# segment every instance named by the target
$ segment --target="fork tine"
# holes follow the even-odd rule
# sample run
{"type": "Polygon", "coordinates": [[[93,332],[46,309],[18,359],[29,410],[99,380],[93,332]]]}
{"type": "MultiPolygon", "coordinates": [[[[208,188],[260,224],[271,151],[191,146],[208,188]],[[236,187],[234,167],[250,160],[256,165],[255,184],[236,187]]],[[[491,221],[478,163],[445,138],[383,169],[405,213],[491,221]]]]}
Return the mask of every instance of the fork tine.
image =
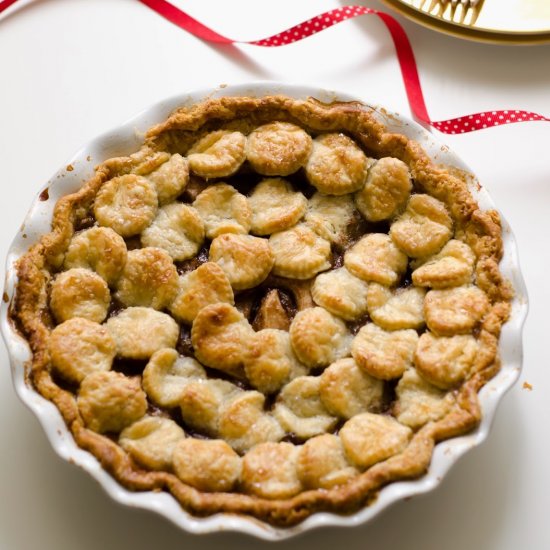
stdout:
{"type": "Polygon", "coordinates": [[[468,4],[468,9],[465,10],[465,14],[464,20],[468,19],[467,24],[474,26],[480,14],[484,1],[485,0],[467,0],[468,4]]]}
{"type": "Polygon", "coordinates": [[[433,16],[438,17],[450,22],[467,25],[474,25],[477,20],[484,2],[484,0],[410,0],[414,4],[418,2],[418,8],[425,12],[433,16]]]}
{"type": "Polygon", "coordinates": [[[452,19],[456,22],[460,24],[463,24],[469,11],[471,11],[471,8],[465,4],[461,3],[457,8],[455,15],[457,15],[457,17],[452,19]]]}
{"type": "Polygon", "coordinates": [[[435,7],[440,4],[440,0],[420,0],[420,2],[419,9],[420,9],[425,12],[431,14],[435,7]],[[428,1],[429,1],[429,5],[426,7],[428,1]]]}
{"type": "Polygon", "coordinates": [[[451,21],[455,21],[455,16],[459,8],[459,4],[457,0],[451,0],[450,16],[449,14],[449,16],[451,21]]]}
{"type": "Polygon", "coordinates": [[[449,21],[452,21],[452,19],[454,8],[453,4],[450,1],[446,0],[444,2],[440,3],[441,5],[441,9],[439,13],[440,17],[449,21]]]}
{"type": "Polygon", "coordinates": [[[474,25],[476,22],[483,4],[485,0],[408,0],[411,4],[424,12],[436,17],[444,19],[451,22],[467,25],[474,25]]]}
{"type": "Polygon", "coordinates": [[[471,11],[471,16],[469,24],[474,26],[479,16],[481,10],[480,9],[483,2],[479,2],[475,0],[475,4],[471,11]]]}
{"type": "Polygon", "coordinates": [[[438,13],[439,12],[443,9],[442,8],[441,3],[437,0],[431,0],[431,2],[429,12],[432,12],[438,5],[439,7],[438,13]]]}
{"type": "Polygon", "coordinates": [[[476,11],[475,17],[476,21],[482,9],[484,4],[484,0],[474,0],[475,4],[474,3],[475,9],[475,13],[476,11]]]}

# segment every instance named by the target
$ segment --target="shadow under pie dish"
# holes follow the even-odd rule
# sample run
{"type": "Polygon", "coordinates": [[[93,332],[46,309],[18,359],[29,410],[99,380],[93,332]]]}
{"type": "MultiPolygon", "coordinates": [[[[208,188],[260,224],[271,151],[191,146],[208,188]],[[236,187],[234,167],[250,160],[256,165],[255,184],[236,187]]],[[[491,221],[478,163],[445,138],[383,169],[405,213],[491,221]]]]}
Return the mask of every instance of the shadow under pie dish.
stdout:
{"type": "Polygon", "coordinates": [[[502,325],[509,317],[513,293],[499,269],[503,248],[499,215],[479,206],[472,183],[462,171],[444,168],[413,139],[389,130],[393,118],[340,95],[329,101],[320,94],[287,88],[284,95],[228,91],[165,115],[155,112],[145,139],[116,156],[103,150],[103,161],[84,185],[50,197],[54,228],[18,258],[16,290],[10,317],[33,351],[27,372],[30,389],[55,403],[79,448],[90,452],[131,495],[175,497],[188,523],[232,519],[231,528],[257,532],[256,518],[269,526],[262,536],[295,532],[325,513],[357,515],[380,504],[383,491],[405,479],[426,479],[436,444],[472,431],[482,419],[477,393],[499,372],[498,340],[502,325]]]}

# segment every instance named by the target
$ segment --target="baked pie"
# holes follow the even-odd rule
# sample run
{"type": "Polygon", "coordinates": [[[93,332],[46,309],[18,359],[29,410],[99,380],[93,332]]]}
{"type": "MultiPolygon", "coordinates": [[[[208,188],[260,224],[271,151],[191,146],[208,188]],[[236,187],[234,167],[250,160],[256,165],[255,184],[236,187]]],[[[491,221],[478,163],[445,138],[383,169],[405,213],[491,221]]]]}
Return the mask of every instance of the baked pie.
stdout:
{"type": "Polygon", "coordinates": [[[93,454],[113,477],[131,491],[169,491],[189,513],[202,516],[223,512],[255,517],[274,525],[290,526],[319,511],[347,514],[371,503],[380,488],[395,481],[419,477],[427,471],[435,443],[473,429],[481,419],[476,392],[499,370],[498,338],[510,311],[512,289],[499,270],[502,248],[500,220],[496,211],[482,211],[470,193],[465,175],[434,163],[416,142],[388,131],[371,110],[357,103],[330,103],[272,96],[215,98],[174,112],[168,119],[148,131],[142,147],[130,156],[107,159],[78,191],[57,201],[51,230],[20,259],[12,318],[33,349],[27,377],[37,391],[57,406],[78,445],[93,454]]]}

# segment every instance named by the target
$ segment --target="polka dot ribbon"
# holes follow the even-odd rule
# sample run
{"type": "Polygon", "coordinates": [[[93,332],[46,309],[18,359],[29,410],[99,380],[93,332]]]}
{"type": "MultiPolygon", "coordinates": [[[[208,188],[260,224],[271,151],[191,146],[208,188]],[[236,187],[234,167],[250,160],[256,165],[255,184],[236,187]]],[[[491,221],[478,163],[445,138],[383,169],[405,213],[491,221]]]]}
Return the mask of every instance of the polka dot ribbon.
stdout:
{"type": "MultiPolygon", "coordinates": [[[[462,134],[481,129],[518,122],[537,121],[550,121],[550,119],[536,113],[520,110],[504,110],[483,112],[442,121],[432,121],[427,110],[418,73],[417,65],[411,45],[405,30],[395,18],[384,12],[363,6],[351,5],[338,8],[323,13],[272,36],[254,41],[239,41],[221,35],[198,21],[166,0],[138,0],[174,24],[201,39],[209,42],[227,44],[241,43],[264,47],[279,47],[299,41],[349,19],[364,15],[375,15],[384,23],[393,40],[411,110],[415,118],[446,134],[462,134]]],[[[0,13],[15,3],[18,0],[0,0],[0,13]]]]}

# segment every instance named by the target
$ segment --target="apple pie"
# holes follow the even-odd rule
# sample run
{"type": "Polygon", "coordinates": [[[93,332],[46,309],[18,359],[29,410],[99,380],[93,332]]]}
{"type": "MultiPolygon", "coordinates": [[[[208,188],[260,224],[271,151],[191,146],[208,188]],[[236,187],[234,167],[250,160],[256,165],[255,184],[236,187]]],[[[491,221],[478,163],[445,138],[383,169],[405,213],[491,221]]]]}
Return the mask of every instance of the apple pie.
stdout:
{"type": "Polygon", "coordinates": [[[147,132],[142,147],[129,156],[106,159],[80,189],[56,202],[51,230],[19,260],[17,289],[10,315],[33,350],[27,378],[37,391],[56,405],[78,445],[93,454],[116,480],[131,491],[168,491],[188,513],[201,516],[224,512],[254,517],[277,526],[290,526],[321,510],[345,515],[369,504],[384,485],[424,475],[437,442],[471,431],[481,421],[477,392],[499,369],[498,343],[501,327],[509,316],[512,289],[498,269],[503,250],[498,212],[480,210],[463,174],[435,163],[416,142],[386,129],[372,110],[356,102],[324,104],[316,100],[269,96],[212,99],[178,110],[147,132]]]}

